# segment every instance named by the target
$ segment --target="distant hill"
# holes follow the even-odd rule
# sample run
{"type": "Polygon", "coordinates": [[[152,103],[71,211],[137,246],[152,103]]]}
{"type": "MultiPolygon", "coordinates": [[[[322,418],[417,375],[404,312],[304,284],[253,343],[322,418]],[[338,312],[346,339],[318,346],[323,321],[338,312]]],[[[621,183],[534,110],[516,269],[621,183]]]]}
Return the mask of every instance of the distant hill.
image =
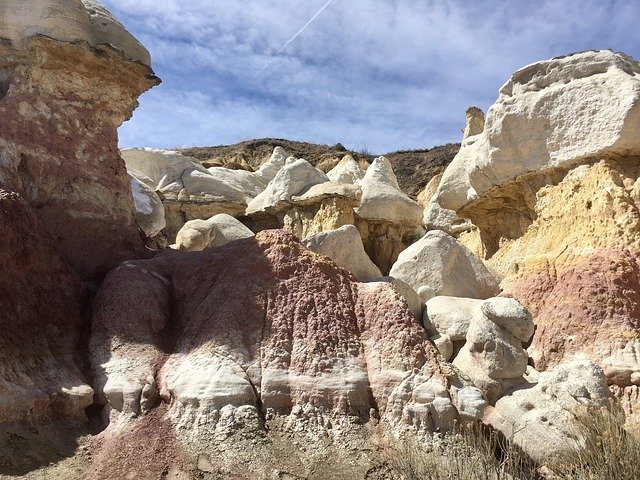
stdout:
{"type": "MultiPolygon", "coordinates": [[[[350,151],[340,144],[326,145],[280,139],[267,138],[245,141],[237,144],[207,147],[196,147],[180,150],[183,154],[196,158],[206,166],[225,166],[229,168],[256,169],[269,157],[276,146],[282,146],[288,154],[305,159],[315,166],[326,172],[330,169],[346,154],[350,154],[364,167],[377,156],[365,151],[350,151]]],[[[428,149],[400,151],[384,154],[392,164],[401,188],[414,199],[433,176],[443,171],[460,149],[460,144],[448,144],[428,149]]]]}

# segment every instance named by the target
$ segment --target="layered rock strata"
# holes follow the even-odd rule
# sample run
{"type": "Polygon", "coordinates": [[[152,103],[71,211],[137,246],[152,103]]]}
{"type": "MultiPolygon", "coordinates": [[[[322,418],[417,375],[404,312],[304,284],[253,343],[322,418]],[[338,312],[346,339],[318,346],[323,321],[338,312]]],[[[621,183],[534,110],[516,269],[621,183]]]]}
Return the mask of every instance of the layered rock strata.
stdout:
{"type": "Polygon", "coordinates": [[[0,133],[0,154],[3,166],[0,176],[0,187],[20,193],[33,209],[42,228],[53,238],[56,251],[86,278],[102,273],[124,259],[138,256],[144,249],[137,225],[129,180],[117,148],[117,129],[133,112],[139,95],[159,82],[150,68],[148,53],[119,23],[93,2],[87,2],[88,8],[78,0],[53,2],[22,2],[4,1],[0,3],[0,72],[0,114],[4,120],[0,133]]]}
{"type": "MultiPolygon", "coordinates": [[[[312,420],[318,428],[346,426],[353,419],[361,423],[379,417],[388,428],[424,431],[447,427],[458,415],[457,390],[473,388],[458,379],[454,370],[443,362],[424,331],[389,283],[359,284],[354,277],[325,258],[307,251],[294,237],[282,231],[263,231],[254,238],[239,240],[221,247],[197,253],[166,252],[153,259],[126,263],[109,274],[96,299],[92,323],[91,353],[98,395],[113,421],[151,411],[161,402],[168,406],[167,416],[176,427],[189,429],[190,435],[208,432],[215,435],[235,422],[260,430],[276,416],[287,416],[291,422],[312,420]]],[[[472,415],[461,407],[462,415],[472,415]]]]}
{"type": "MultiPolygon", "coordinates": [[[[501,89],[498,101],[489,109],[484,132],[466,139],[460,152],[444,174],[432,205],[456,217],[470,219],[477,230],[475,238],[460,236],[504,276],[502,288],[522,302],[533,314],[537,328],[529,351],[537,369],[548,369],[563,361],[586,356],[603,367],[613,391],[628,402],[634,403],[640,383],[640,312],[636,299],[639,294],[638,184],[640,160],[640,63],[623,54],[606,51],[590,51],[537,63],[519,70],[501,89]]],[[[626,406],[632,411],[638,404],[626,406]]]]}

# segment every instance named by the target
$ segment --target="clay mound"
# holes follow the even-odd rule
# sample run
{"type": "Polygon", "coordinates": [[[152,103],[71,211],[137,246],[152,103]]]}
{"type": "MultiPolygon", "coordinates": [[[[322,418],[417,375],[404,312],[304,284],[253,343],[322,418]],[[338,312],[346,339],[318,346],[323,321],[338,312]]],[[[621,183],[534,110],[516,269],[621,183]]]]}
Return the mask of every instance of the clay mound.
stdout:
{"type": "Polygon", "coordinates": [[[281,230],[272,230],[213,249],[191,253],[168,251],[153,259],[127,262],[108,275],[94,303],[91,348],[97,390],[113,421],[146,412],[157,406],[159,398],[169,406],[167,415],[173,424],[196,436],[205,430],[216,435],[236,425],[260,430],[275,416],[282,415],[323,428],[331,421],[335,431],[346,417],[362,422],[379,417],[390,426],[428,431],[450,425],[457,413],[449,393],[450,380],[460,385],[404,302],[389,283],[362,284],[327,258],[308,251],[291,235],[281,230]]]}

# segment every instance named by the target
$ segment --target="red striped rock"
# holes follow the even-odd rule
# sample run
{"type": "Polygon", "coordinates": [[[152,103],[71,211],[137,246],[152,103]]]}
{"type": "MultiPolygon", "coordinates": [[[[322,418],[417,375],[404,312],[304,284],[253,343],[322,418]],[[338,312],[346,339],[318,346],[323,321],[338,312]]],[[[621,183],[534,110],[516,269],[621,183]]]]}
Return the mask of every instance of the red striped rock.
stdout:
{"type": "Polygon", "coordinates": [[[449,425],[457,415],[449,391],[451,381],[461,386],[449,366],[443,362],[424,330],[389,283],[362,284],[327,258],[308,251],[293,236],[282,231],[264,231],[253,237],[201,252],[165,252],[153,259],[125,263],[107,276],[94,305],[91,349],[98,390],[113,419],[144,413],[156,405],[158,397],[169,406],[168,416],[174,424],[196,433],[203,430],[218,433],[238,422],[256,429],[280,414],[295,422],[311,423],[322,429],[329,421],[337,426],[351,418],[363,423],[378,416],[392,428],[426,430],[449,425]]]}

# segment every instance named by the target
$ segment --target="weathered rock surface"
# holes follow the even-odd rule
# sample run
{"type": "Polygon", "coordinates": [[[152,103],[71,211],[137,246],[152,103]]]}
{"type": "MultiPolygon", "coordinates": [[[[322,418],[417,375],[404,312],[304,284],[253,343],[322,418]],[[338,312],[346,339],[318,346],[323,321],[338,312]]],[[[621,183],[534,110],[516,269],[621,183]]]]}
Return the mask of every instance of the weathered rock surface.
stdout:
{"type": "Polygon", "coordinates": [[[80,279],[58,256],[39,224],[33,212],[18,194],[0,189],[0,263],[2,270],[0,277],[0,384],[0,425],[9,422],[35,423],[48,417],[72,416],[83,422],[84,408],[93,403],[93,391],[87,383],[74,360],[74,354],[83,322],[82,305],[84,294],[80,279]]]}
{"type": "Polygon", "coordinates": [[[307,189],[315,185],[330,181],[327,176],[303,159],[292,160],[288,163],[278,171],[274,178],[270,181],[265,190],[249,202],[246,211],[246,215],[251,215],[259,213],[275,214],[290,205],[290,201],[293,196],[302,194],[307,189]]]}
{"type": "Polygon", "coordinates": [[[477,228],[476,252],[483,255],[488,265],[502,274],[504,292],[518,299],[531,313],[537,326],[529,352],[537,369],[544,370],[577,358],[589,358],[603,367],[612,390],[627,403],[627,411],[637,411],[640,380],[640,312],[636,298],[640,291],[640,270],[636,259],[640,250],[638,203],[640,159],[639,121],[640,65],[628,56],[607,51],[581,53],[530,65],[519,71],[505,84],[495,105],[489,109],[484,133],[467,139],[450,169],[445,173],[436,195],[438,206],[461,218],[468,218],[477,228]]]}
{"type": "Polygon", "coordinates": [[[303,239],[316,234],[337,229],[346,225],[353,225],[355,221],[353,209],[359,205],[361,197],[361,189],[358,185],[330,182],[325,182],[313,186],[300,196],[293,196],[291,200],[291,208],[284,214],[281,222],[284,228],[294,233],[298,238],[303,239]]]}
{"type": "Polygon", "coordinates": [[[107,9],[94,0],[50,0],[46,1],[32,0],[0,0],[0,30],[2,37],[8,39],[17,49],[26,49],[30,38],[39,35],[70,43],[82,41],[94,47],[107,44],[121,51],[127,59],[139,61],[147,65],[151,65],[149,53],[118,21],[107,9]]]}
{"type": "Polygon", "coordinates": [[[281,231],[262,231],[254,238],[232,242],[220,248],[197,253],[167,251],[152,259],[126,263],[108,275],[94,303],[91,347],[97,392],[114,419],[150,410],[160,399],[168,404],[168,414],[174,426],[191,429],[190,435],[219,432],[238,422],[257,429],[275,415],[289,416],[292,421],[312,421],[324,429],[328,420],[338,429],[347,416],[365,421],[374,415],[393,428],[429,429],[448,425],[458,415],[447,390],[448,380],[464,387],[438,358],[435,348],[389,283],[361,284],[331,261],[306,251],[292,236],[281,231]]]}
{"type": "Polygon", "coordinates": [[[136,148],[134,149],[123,149],[121,153],[129,169],[142,173],[155,183],[155,189],[161,197],[165,209],[166,225],[164,232],[170,240],[174,239],[178,232],[187,221],[197,219],[207,219],[217,214],[225,213],[234,216],[243,215],[248,200],[265,186],[262,180],[254,173],[216,168],[212,168],[208,170],[192,159],[174,151],[148,148],[136,148]]]}
{"type": "Polygon", "coordinates": [[[457,211],[495,187],[511,181],[526,173],[572,165],[589,158],[616,155],[626,156],[640,154],[640,142],[636,133],[640,127],[640,67],[635,60],[621,53],[603,50],[584,52],[535,63],[519,70],[502,86],[498,100],[488,110],[485,128],[482,134],[467,138],[458,154],[444,174],[438,193],[438,202],[442,207],[457,211]]]}
{"type": "Polygon", "coordinates": [[[4,1],[0,3],[0,36],[9,41],[0,42],[0,115],[4,119],[0,135],[0,155],[3,167],[0,173],[0,187],[19,193],[32,206],[42,227],[54,240],[54,245],[64,260],[87,278],[102,273],[124,259],[138,256],[145,250],[136,223],[130,183],[117,149],[117,127],[132,114],[140,94],[159,82],[148,65],[148,53],[101,8],[88,1],[88,10],[81,1],[28,2],[4,1]]]}
{"type": "Polygon", "coordinates": [[[345,155],[336,166],[327,173],[328,178],[333,182],[352,184],[355,184],[363,178],[365,173],[360,167],[359,163],[350,155],[345,155]]]}
{"type": "Polygon", "coordinates": [[[443,296],[437,296],[430,299],[426,302],[423,318],[423,323],[426,329],[433,334],[437,332],[448,335],[452,341],[465,341],[468,330],[473,317],[484,302],[483,300],[457,297],[443,296]]]}
{"type": "Polygon", "coordinates": [[[389,276],[378,278],[377,280],[391,283],[399,294],[405,299],[410,310],[418,321],[422,321],[423,303],[421,298],[409,284],[399,279],[389,276]]]}
{"type": "Polygon", "coordinates": [[[176,243],[171,247],[178,250],[187,251],[201,251],[207,248],[212,248],[224,245],[232,241],[254,236],[253,232],[232,216],[225,214],[218,214],[206,220],[191,220],[185,223],[178,233],[176,239],[176,243]]]}
{"type": "Polygon", "coordinates": [[[590,362],[582,361],[575,361],[570,363],[558,365],[551,372],[541,372],[537,383],[520,387],[502,397],[486,415],[485,420],[521,448],[536,461],[544,464],[567,455],[575,454],[585,440],[581,437],[575,421],[575,415],[588,406],[606,406],[609,395],[604,375],[600,367],[590,362]]]}
{"type": "Polygon", "coordinates": [[[398,259],[391,269],[390,276],[401,279],[411,285],[425,302],[434,297],[440,295],[482,299],[496,295],[499,291],[498,282],[479,259],[470,251],[451,236],[441,231],[430,231],[419,240],[410,246],[399,255],[398,259]]]}
{"type": "Polygon", "coordinates": [[[385,157],[377,157],[368,168],[364,176],[359,182],[363,192],[361,204],[356,211],[359,217],[368,220],[381,221],[410,226],[419,226],[422,219],[422,212],[417,203],[401,191],[390,163],[385,157]]]}
{"type": "Polygon", "coordinates": [[[466,342],[454,360],[453,364],[470,377],[473,382],[484,394],[490,403],[494,403],[507,391],[517,385],[525,382],[524,377],[527,367],[527,354],[522,344],[530,339],[534,328],[531,316],[518,302],[510,298],[491,298],[475,309],[466,334],[466,342]]]}
{"type": "Polygon", "coordinates": [[[302,243],[312,251],[326,256],[335,262],[338,266],[347,270],[353,274],[360,282],[366,282],[379,279],[382,275],[379,269],[369,258],[364,249],[360,235],[356,227],[352,225],[346,225],[338,229],[317,234],[307,238],[302,243]]]}

